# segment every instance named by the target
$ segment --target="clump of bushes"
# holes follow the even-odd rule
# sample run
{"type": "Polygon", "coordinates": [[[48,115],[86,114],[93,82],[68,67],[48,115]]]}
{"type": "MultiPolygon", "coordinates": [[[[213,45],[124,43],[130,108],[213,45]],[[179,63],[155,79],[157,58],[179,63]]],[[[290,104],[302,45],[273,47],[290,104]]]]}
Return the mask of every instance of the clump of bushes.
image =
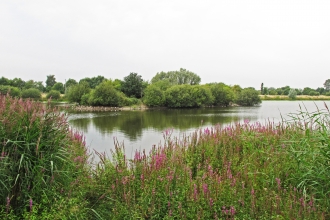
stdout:
{"type": "Polygon", "coordinates": [[[30,88],[30,89],[23,90],[22,93],[22,98],[30,98],[36,100],[40,100],[41,98],[41,94],[40,90],[34,88],[30,88]]]}
{"type": "Polygon", "coordinates": [[[12,97],[21,97],[21,90],[20,92],[19,88],[11,86],[5,85],[0,85],[0,95],[4,95],[8,94],[12,97]]]}

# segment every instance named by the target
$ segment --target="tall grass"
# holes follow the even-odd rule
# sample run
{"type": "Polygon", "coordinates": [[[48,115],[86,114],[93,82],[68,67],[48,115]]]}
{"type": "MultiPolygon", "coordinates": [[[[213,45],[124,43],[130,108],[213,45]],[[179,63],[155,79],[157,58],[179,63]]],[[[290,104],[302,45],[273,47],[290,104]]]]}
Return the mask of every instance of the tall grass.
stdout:
{"type": "Polygon", "coordinates": [[[75,182],[84,171],[87,158],[86,149],[82,139],[82,135],[69,129],[66,116],[50,106],[29,100],[15,99],[8,96],[0,96],[0,150],[1,154],[0,159],[0,204],[7,215],[11,214],[15,216],[36,215],[47,212],[53,207],[59,205],[61,200],[70,196],[70,191],[75,182]]]}

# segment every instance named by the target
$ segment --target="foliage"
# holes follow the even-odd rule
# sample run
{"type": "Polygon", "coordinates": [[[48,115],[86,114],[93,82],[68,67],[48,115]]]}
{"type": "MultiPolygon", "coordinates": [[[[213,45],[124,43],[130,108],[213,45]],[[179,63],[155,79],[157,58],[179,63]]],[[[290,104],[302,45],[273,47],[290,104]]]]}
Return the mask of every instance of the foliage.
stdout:
{"type": "MultiPolygon", "coordinates": [[[[0,209],[5,210],[0,214],[3,218],[6,213],[17,217],[13,219],[22,219],[32,215],[37,216],[47,212],[53,207],[57,207],[57,212],[60,211],[60,201],[65,202],[69,200],[69,196],[77,196],[71,191],[76,187],[80,177],[85,175],[83,173],[87,158],[85,146],[83,142],[82,136],[78,133],[70,131],[65,115],[41,103],[34,102],[30,100],[15,99],[7,96],[0,96],[0,141],[1,145],[0,170],[0,209]]],[[[60,218],[66,218],[65,215],[60,218]]],[[[68,203],[67,207],[71,207],[68,203]]],[[[54,214],[56,210],[52,210],[54,214]]],[[[75,205],[79,204],[77,201],[75,205]]]]}
{"type": "Polygon", "coordinates": [[[56,90],[51,90],[47,93],[46,97],[47,99],[51,99],[50,98],[54,100],[56,100],[60,99],[61,95],[62,94],[58,91],[56,90]]]}
{"type": "Polygon", "coordinates": [[[144,87],[142,76],[137,74],[138,73],[130,73],[128,76],[124,77],[124,79],[121,85],[121,89],[124,94],[128,97],[142,98],[142,95],[144,87]]]}
{"type": "Polygon", "coordinates": [[[94,89],[91,94],[89,98],[89,104],[97,106],[113,106],[115,107],[124,105],[125,98],[124,94],[123,94],[115,89],[111,81],[104,81],[94,89]]]}
{"type": "Polygon", "coordinates": [[[321,94],[318,92],[314,91],[310,91],[308,95],[313,96],[318,96],[321,94]]]}
{"type": "Polygon", "coordinates": [[[46,84],[46,88],[48,91],[55,85],[56,81],[55,75],[47,75],[46,84]]]}
{"type": "Polygon", "coordinates": [[[290,89],[288,96],[289,98],[293,100],[294,99],[296,99],[297,93],[295,89],[290,89]]]}
{"type": "Polygon", "coordinates": [[[89,84],[86,82],[81,82],[81,83],[74,85],[73,85],[69,87],[66,95],[69,101],[71,102],[75,102],[77,103],[82,104],[82,98],[84,95],[89,93],[91,89],[90,88],[89,84]]]}
{"type": "Polygon", "coordinates": [[[169,107],[177,108],[184,107],[198,107],[206,105],[211,105],[213,102],[213,97],[211,92],[209,88],[205,86],[201,86],[197,85],[193,86],[189,85],[177,85],[171,87],[165,92],[166,102],[166,106],[169,107]]]}
{"type": "Polygon", "coordinates": [[[69,88],[74,85],[77,85],[78,84],[76,80],[69,78],[65,83],[64,85],[65,89],[65,94],[68,89],[69,88]]]}
{"type": "Polygon", "coordinates": [[[228,86],[223,83],[214,83],[209,85],[210,89],[214,98],[214,102],[212,104],[216,106],[227,106],[232,102],[233,102],[234,97],[234,93],[232,89],[228,86]]]}
{"type": "Polygon", "coordinates": [[[330,79],[327,79],[324,83],[323,85],[326,91],[330,91],[330,79]]]}
{"type": "Polygon", "coordinates": [[[257,105],[261,103],[261,100],[259,96],[258,91],[257,91],[253,88],[244,88],[238,95],[236,101],[236,103],[242,106],[252,106],[257,105]]]}
{"type": "Polygon", "coordinates": [[[171,85],[179,85],[186,84],[193,85],[197,85],[200,83],[201,79],[198,75],[188,70],[182,68],[181,67],[179,71],[177,71],[161,72],[156,74],[151,80],[151,82],[152,84],[163,80],[168,79],[171,85]]]}
{"type": "Polygon", "coordinates": [[[158,87],[152,84],[153,85],[150,85],[146,88],[144,94],[145,92],[143,99],[144,104],[151,107],[160,106],[164,106],[165,104],[166,99],[165,98],[165,93],[158,87]]]}
{"type": "Polygon", "coordinates": [[[41,98],[41,94],[40,90],[39,90],[35,88],[32,88],[24,90],[22,92],[22,98],[31,98],[36,100],[40,100],[41,98]]]}
{"type": "Polygon", "coordinates": [[[93,77],[91,78],[87,77],[80,80],[79,83],[86,82],[89,84],[90,88],[94,89],[95,88],[105,80],[107,79],[103,76],[98,75],[97,77],[93,77]]]}
{"type": "Polygon", "coordinates": [[[63,83],[59,82],[55,83],[51,90],[55,90],[58,91],[62,94],[64,94],[64,87],[63,83]]]}
{"type": "Polygon", "coordinates": [[[303,95],[310,95],[311,92],[316,91],[308,87],[305,87],[302,92],[303,95]]]}
{"type": "Polygon", "coordinates": [[[15,97],[20,97],[21,95],[21,91],[16,87],[8,86],[4,86],[0,85],[0,95],[6,95],[8,93],[10,96],[15,97]]]}

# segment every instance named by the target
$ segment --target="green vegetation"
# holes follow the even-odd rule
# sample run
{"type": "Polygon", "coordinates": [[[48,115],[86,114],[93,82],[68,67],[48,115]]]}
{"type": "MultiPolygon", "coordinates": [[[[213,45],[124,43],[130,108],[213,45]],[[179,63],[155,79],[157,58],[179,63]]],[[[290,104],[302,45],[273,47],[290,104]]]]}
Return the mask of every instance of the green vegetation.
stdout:
{"type": "Polygon", "coordinates": [[[80,183],[80,178],[84,176],[88,158],[82,135],[69,129],[65,116],[51,108],[40,103],[29,100],[15,99],[8,96],[0,96],[0,150],[1,154],[0,159],[0,219],[45,219],[51,217],[57,219],[72,218],[76,216],[78,218],[84,214],[84,210],[76,209],[84,202],[77,192],[72,190],[80,183]]]}
{"type": "Polygon", "coordinates": [[[25,81],[19,78],[15,78],[11,80],[4,77],[0,77],[0,93],[18,97],[38,99],[36,90],[47,94],[41,98],[53,96],[53,100],[59,100],[72,102],[81,105],[104,106],[113,106],[120,107],[124,106],[143,105],[150,107],[191,108],[206,106],[228,106],[233,105],[250,106],[259,105],[262,100],[330,100],[326,96],[330,97],[330,79],[325,81],[322,87],[315,89],[308,87],[301,89],[293,88],[286,86],[278,88],[270,87],[265,87],[264,83],[261,82],[260,91],[256,91],[253,87],[242,88],[238,85],[227,85],[221,82],[217,82],[200,85],[201,79],[197,74],[185,69],[181,68],[179,71],[158,72],[149,82],[143,79],[141,75],[133,72],[123,78],[123,80],[117,79],[112,80],[99,75],[91,78],[87,77],[77,81],[69,78],[64,84],[56,81],[55,75],[48,75],[45,82],[46,86],[40,81],[29,80],[25,81]],[[55,98],[54,90],[61,93],[61,98],[55,98]],[[108,93],[100,92],[102,90],[108,93]],[[110,95],[107,98],[105,94],[110,95]],[[31,93],[34,91],[35,96],[31,93]]]}
{"type": "Polygon", "coordinates": [[[22,98],[29,98],[37,100],[40,100],[41,98],[41,94],[40,90],[33,88],[28,88],[30,89],[23,90],[22,94],[22,98]]]}
{"type": "Polygon", "coordinates": [[[66,122],[66,117],[55,110],[35,102],[1,96],[0,135],[1,140],[0,175],[1,190],[0,215],[2,219],[164,219],[328,219],[330,202],[329,196],[330,186],[329,177],[330,149],[329,126],[330,120],[329,111],[303,112],[291,115],[291,120],[278,123],[251,123],[247,120],[242,123],[222,127],[218,126],[200,129],[190,135],[179,138],[171,136],[171,128],[164,131],[164,145],[155,146],[150,153],[136,151],[134,158],[128,159],[124,153],[124,146],[115,141],[116,146],[110,159],[102,153],[98,153],[99,163],[93,167],[89,164],[83,136],[79,133],[70,131],[66,122]]]}
{"type": "Polygon", "coordinates": [[[59,91],[55,90],[50,90],[46,96],[47,99],[57,100],[60,99],[61,95],[61,93],[59,91]]]}

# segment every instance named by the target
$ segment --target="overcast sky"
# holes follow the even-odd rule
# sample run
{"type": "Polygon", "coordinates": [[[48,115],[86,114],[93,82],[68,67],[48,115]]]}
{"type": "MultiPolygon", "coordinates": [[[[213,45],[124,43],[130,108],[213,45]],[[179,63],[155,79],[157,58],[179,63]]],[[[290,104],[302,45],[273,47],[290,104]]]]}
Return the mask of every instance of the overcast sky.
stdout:
{"type": "Polygon", "coordinates": [[[0,0],[0,75],[11,79],[18,77],[27,80],[45,81],[47,75],[55,75],[57,81],[62,83],[66,79],[72,78],[76,80],[100,75],[113,79],[122,79],[131,72],[139,73],[145,80],[150,80],[157,72],[178,70],[182,67],[200,75],[202,83],[223,82],[230,85],[238,84],[244,87],[254,87],[259,89],[262,81],[266,87],[280,87],[288,85],[295,88],[311,87],[315,88],[323,86],[324,81],[330,77],[330,0],[309,0],[207,0],[203,1],[191,0],[103,0],[86,1],[82,0],[58,0],[54,1],[38,0],[21,1],[9,0],[0,0]]]}

